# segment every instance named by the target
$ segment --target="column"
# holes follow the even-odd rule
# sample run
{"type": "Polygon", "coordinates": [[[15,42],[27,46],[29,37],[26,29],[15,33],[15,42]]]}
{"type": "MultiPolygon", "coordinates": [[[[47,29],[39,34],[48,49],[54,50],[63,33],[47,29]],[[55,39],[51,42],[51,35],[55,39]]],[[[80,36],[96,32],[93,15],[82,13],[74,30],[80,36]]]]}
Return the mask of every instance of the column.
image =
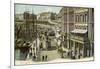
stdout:
{"type": "Polygon", "coordinates": [[[68,36],[69,32],[69,8],[67,8],[67,24],[65,25],[67,25],[66,29],[67,35],[67,47],[70,48],[69,45],[69,34],[68,36]]]}
{"type": "Polygon", "coordinates": [[[91,48],[93,47],[92,46],[94,38],[94,27],[92,27],[92,24],[94,26],[94,22],[93,15],[92,17],[93,11],[92,12],[93,8],[89,8],[88,11],[88,20],[89,18],[88,22],[89,20],[88,25],[88,36],[90,44],[89,43],[90,47],[90,51],[88,52],[90,52],[90,56],[92,56],[92,50],[95,50],[91,48]]]}

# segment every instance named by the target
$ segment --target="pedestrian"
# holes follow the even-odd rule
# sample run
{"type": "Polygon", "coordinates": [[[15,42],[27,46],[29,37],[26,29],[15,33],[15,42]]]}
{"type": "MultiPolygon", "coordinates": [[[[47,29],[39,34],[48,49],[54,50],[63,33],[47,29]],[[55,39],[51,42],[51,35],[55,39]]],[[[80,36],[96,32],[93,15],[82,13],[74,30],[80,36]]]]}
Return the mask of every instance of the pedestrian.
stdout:
{"type": "Polygon", "coordinates": [[[78,56],[79,60],[80,58],[80,53],[78,56]]]}
{"type": "Polygon", "coordinates": [[[44,61],[44,56],[42,56],[42,61],[44,61]]]}
{"type": "Polygon", "coordinates": [[[36,60],[36,56],[34,54],[33,59],[34,60],[36,60]]]}
{"type": "Polygon", "coordinates": [[[69,58],[70,53],[69,51],[67,55],[69,58]]]}
{"type": "Polygon", "coordinates": [[[72,59],[75,59],[75,56],[74,51],[71,51],[72,57],[72,59]]]}
{"type": "Polygon", "coordinates": [[[45,60],[47,60],[47,54],[45,57],[45,60]]]}

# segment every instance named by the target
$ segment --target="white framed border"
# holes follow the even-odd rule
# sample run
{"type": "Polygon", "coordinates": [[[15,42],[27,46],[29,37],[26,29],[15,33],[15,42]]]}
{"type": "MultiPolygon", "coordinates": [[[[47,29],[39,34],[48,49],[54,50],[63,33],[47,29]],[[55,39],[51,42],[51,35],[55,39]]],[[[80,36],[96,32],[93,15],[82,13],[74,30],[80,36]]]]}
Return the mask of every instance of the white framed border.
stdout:
{"type": "MultiPolygon", "coordinates": [[[[10,64],[11,68],[12,69],[21,69],[25,68],[26,69],[30,69],[34,68],[35,65],[27,65],[19,66],[15,66],[14,61],[14,5],[15,3],[24,4],[30,4],[43,5],[48,5],[51,6],[49,5],[53,6],[51,5],[56,6],[65,6],[78,7],[85,7],[94,8],[95,10],[95,4],[94,6],[91,2],[90,4],[90,1],[84,1],[82,2],[79,0],[75,2],[73,1],[75,0],[71,0],[64,2],[66,1],[60,2],[60,0],[57,2],[56,1],[58,0],[54,0],[48,1],[49,0],[45,1],[43,1],[39,0],[41,1],[36,0],[32,1],[34,0],[13,0],[15,1],[12,0],[11,3],[11,14],[10,12],[11,16],[10,21],[11,22],[10,27],[10,39],[11,37],[10,41],[11,39],[10,43],[11,47],[10,45],[11,49],[10,51],[11,55],[11,59],[10,57],[11,63],[10,61],[11,66],[10,64]]],[[[76,61],[75,63],[77,63],[76,61]]],[[[84,63],[83,61],[82,63],[84,63]]],[[[37,64],[36,66],[38,66],[37,64]]],[[[94,15],[94,17],[95,17],[95,16],[94,15]]],[[[94,21],[94,23],[95,23],[95,22],[94,21]]],[[[40,67],[40,64],[39,65],[40,67]]]]}

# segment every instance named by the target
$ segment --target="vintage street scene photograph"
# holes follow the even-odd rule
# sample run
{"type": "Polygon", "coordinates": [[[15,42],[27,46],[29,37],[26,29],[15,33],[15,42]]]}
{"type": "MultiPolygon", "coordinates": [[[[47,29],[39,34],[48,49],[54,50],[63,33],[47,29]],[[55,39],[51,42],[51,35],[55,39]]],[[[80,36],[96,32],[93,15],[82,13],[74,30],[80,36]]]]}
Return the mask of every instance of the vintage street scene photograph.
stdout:
{"type": "Polygon", "coordinates": [[[81,7],[67,6],[63,6],[45,5],[25,4],[19,4],[15,3],[14,6],[14,61],[15,65],[29,65],[33,64],[52,63],[58,63],[63,62],[67,63],[68,62],[75,62],[82,61],[80,62],[87,61],[93,61],[94,59],[94,8],[86,7],[81,7]]]}

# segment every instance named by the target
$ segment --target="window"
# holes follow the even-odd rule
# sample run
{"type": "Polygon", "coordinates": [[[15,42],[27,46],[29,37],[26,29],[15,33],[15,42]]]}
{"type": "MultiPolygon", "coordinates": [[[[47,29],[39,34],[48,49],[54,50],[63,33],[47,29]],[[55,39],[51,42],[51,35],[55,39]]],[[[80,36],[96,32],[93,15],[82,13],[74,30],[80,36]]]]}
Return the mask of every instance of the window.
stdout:
{"type": "Polygon", "coordinates": [[[83,14],[83,22],[85,22],[85,18],[83,14]]]}
{"type": "Polygon", "coordinates": [[[82,15],[80,15],[80,22],[84,21],[82,19],[82,15]]]}
{"type": "Polygon", "coordinates": [[[78,22],[80,22],[80,17],[78,15],[78,22]]]}
{"type": "Polygon", "coordinates": [[[75,20],[77,23],[77,14],[75,20]]]}
{"type": "Polygon", "coordinates": [[[76,15],[76,22],[79,22],[79,15],[76,15]]]}
{"type": "Polygon", "coordinates": [[[85,14],[85,22],[87,22],[87,14],[85,14]]]}

